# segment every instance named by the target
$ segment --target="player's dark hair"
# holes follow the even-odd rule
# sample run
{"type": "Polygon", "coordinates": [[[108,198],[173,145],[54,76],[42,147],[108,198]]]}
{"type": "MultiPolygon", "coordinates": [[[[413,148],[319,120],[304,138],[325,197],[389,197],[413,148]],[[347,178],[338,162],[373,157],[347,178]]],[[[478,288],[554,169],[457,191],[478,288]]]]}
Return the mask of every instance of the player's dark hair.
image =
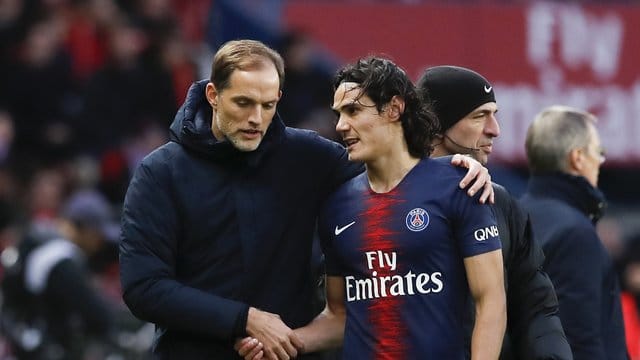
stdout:
{"type": "Polygon", "coordinates": [[[337,74],[334,80],[334,92],[343,82],[353,82],[359,84],[361,91],[359,97],[366,95],[374,102],[377,109],[380,113],[384,106],[388,104],[395,95],[401,98],[405,101],[405,110],[400,116],[403,132],[411,155],[419,158],[430,155],[432,149],[431,142],[439,131],[439,123],[429,103],[423,100],[404,70],[388,59],[373,56],[358,60],[355,64],[350,64],[341,69],[337,74]]]}

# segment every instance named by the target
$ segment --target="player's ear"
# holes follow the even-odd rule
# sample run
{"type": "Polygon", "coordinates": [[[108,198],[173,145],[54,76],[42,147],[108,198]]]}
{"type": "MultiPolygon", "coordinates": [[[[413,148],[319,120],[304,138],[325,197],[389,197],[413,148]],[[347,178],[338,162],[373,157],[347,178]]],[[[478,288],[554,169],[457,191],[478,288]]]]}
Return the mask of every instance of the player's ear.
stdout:
{"type": "Polygon", "coordinates": [[[391,120],[395,121],[400,119],[400,116],[404,113],[405,107],[405,103],[404,99],[396,95],[397,96],[393,96],[388,105],[387,110],[391,119],[391,120]]]}

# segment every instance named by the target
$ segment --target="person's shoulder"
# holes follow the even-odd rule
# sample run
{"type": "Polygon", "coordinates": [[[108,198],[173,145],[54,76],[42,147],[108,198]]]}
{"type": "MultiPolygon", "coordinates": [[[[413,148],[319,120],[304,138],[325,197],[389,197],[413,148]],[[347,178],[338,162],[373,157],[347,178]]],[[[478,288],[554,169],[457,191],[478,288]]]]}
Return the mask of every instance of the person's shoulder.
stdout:
{"type": "Polygon", "coordinates": [[[451,163],[451,156],[444,156],[446,157],[430,158],[423,158],[418,165],[419,166],[417,174],[418,179],[426,186],[432,186],[440,191],[454,191],[459,188],[458,184],[468,171],[467,168],[455,166],[451,163]]]}
{"type": "Polygon", "coordinates": [[[552,229],[554,234],[562,234],[558,236],[567,240],[574,239],[579,240],[586,237],[597,240],[598,236],[595,228],[588,217],[577,209],[558,199],[546,197],[534,196],[526,194],[520,199],[519,203],[530,216],[533,224],[535,228],[546,227],[552,229]]]}
{"type": "Polygon", "coordinates": [[[76,245],[65,239],[61,238],[55,238],[45,242],[31,251],[25,258],[24,268],[25,286],[31,293],[38,294],[43,292],[46,287],[49,275],[55,267],[67,260],[75,262],[83,258],[81,251],[76,245]]]}
{"type": "Polygon", "coordinates": [[[503,185],[493,182],[492,181],[492,186],[494,191],[495,207],[501,210],[507,211],[511,211],[515,209],[522,211],[522,208],[518,201],[503,185]]]}
{"type": "Polygon", "coordinates": [[[344,152],[344,147],[332,140],[326,138],[317,133],[316,131],[305,129],[286,127],[285,131],[287,142],[290,146],[300,147],[305,149],[324,148],[338,149],[344,152]]]}
{"type": "MultiPolygon", "coordinates": [[[[292,128],[287,127],[285,131],[286,137],[284,150],[289,154],[295,154],[297,159],[306,161],[311,166],[327,166],[327,164],[335,164],[339,162],[347,163],[347,152],[344,146],[332,140],[325,138],[316,132],[311,130],[292,128]]],[[[356,165],[348,165],[348,167],[353,167],[356,165]]],[[[362,172],[359,169],[356,173],[362,172]]]]}
{"type": "Polygon", "coordinates": [[[366,171],[348,180],[343,183],[337,187],[335,191],[328,197],[328,202],[340,201],[346,198],[351,198],[354,196],[367,194],[369,190],[367,177],[366,176],[366,171]]]}
{"type": "Polygon", "coordinates": [[[550,197],[534,195],[530,193],[526,193],[520,200],[519,203],[532,214],[537,214],[556,215],[561,214],[563,221],[559,223],[565,224],[585,221],[588,220],[586,216],[579,211],[562,200],[550,197]]]}
{"type": "Polygon", "coordinates": [[[436,174],[440,176],[463,177],[467,173],[468,169],[464,167],[454,166],[451,162],[452,156],[440,156],[442,157],[430,158],[425,158],[420,161],[429,169],[432,174],[436,174]]]}
{"type": "Polygon", "coordinates": [[[183,146],[173,141],[169,141],[153,150],[142,159],[141,164],[147,166],[152,167],[165,164],[172,159],[184,152],[183,146]]]}

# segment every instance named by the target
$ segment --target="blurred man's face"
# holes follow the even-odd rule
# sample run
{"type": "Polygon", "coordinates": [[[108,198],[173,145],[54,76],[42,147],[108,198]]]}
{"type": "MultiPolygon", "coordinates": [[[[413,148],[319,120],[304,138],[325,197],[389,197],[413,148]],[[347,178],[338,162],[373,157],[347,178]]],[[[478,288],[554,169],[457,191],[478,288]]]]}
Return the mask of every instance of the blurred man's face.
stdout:
{"type": "Polygon", "coordinates": [[[253,151],[257,149],[265,135],[268,128],[272,121],[276,111],[276,105],[281,95],[279,79],[276,68],[272,63],[265,61],[263,65],[258,68],[250,70],[235,70],[230,77],[229,86],[221,91],[217,91],[212,83],[207,84],[207,97],[214,110],[211,129],[214,135],[219,141],[227,140],[240,151],[253,151]]]}
{"type": "Polygon", "coordinates": [[[603,148],[602,148],[599,135],[594,125],[590,123],[589,127],[590,137],[590,142],[583,151],[584,157],[582,168],[580,170],[580,174],[587,179],[592,186],[597,187],[600,167],[605,160],[603,148]]]}
{"type": "Polygon", "coordinates": [[[488,102],[476,108],[452,127],[445,132],[445,135],[440,145],[448,154],[465,153],[470,155],[482,164],[486,165],[492,151],[493,139],[499,136],[500,130],[496,115],[498,110],[496,102],[488,102]]]}

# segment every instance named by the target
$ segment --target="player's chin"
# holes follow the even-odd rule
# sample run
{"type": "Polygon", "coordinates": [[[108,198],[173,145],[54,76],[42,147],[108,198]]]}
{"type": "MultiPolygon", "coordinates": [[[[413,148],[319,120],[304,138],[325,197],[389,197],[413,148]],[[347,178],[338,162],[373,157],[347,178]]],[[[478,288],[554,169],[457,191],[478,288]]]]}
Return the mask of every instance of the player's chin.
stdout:
{"type": "Polygon", "coordinates": [[[363,155],[359,152],[358,151],[348,150],[348,160],[354,162],[366,162],[366,158],[362,156],[363,155]]]}

